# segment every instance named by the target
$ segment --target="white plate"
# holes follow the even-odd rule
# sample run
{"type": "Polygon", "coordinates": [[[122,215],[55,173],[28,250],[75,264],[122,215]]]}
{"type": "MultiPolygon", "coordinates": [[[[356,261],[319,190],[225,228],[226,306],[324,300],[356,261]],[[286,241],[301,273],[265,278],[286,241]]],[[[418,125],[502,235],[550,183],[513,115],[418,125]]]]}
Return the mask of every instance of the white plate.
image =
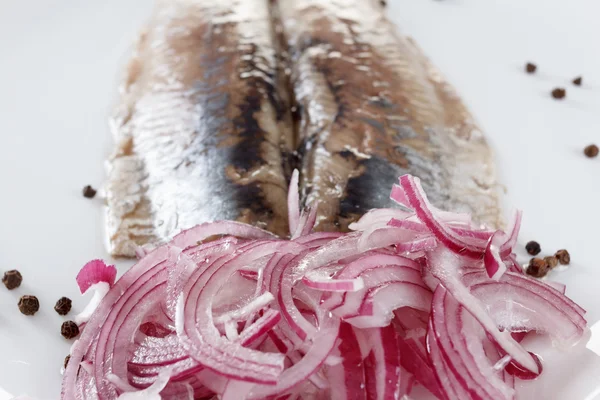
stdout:
{"type": "MultiPolygon", "coordinates": [[[[24,284],[12,293],[0,286],[0,400],[25,393],[40,399],[58,399],[60,380],[59,369],[71,345],[58,334],[63,319],[51,309],[59,296],[74,298],[76,312],[86,303],[79,297],[73,276],[88,259],[107,257],[103,245],[101,201],[83,199],[80,189],[87,184],[100,185],[104,179],[103,162],[111,144],[105,120],[115,93],[116,78],[132,39],[151,9],[151,0],[55,0],[9,1],[0,2],[0,270],[18,268],[24,275],[24,284]],[[15,307],[19,297],[24,294],[34,294],[40,298],[41,311],[33,317],[23,317],[15,307]]],[[[584,158],[581,148],[600,139],[600,57],[598,50],[600,3],[587,0],[554,1],[546,0],[392,0],[388,12],[404,31],[411,34],[458,89],[483,125],[498,153],[500,173],[508,189],[507,208],[518,207],[525,211],[522,241],[536,238],[547,252],[566,247],[572,253],[573,265],[568,271],[553,274],[551,278],[567,283],[567,293],[588,310],[590,325],[600,320],[600,267],[597,262],[600,192],[598,184],[600,161],[584,158]],[[568,88],[565,101],[554,101],[548,94],[555,85],[568,88]],[[539,65],[538,73],[531,76],[523,73],[524,63],[530,59],[539,65]],[[581,73],[584,77],[583,88],[572,87],[570,80],[581,73]]],[[[600,361],[591,350],[582,347],[564,354],[545,355],[546,373],[521,398],[585,400],[600,398],[600,361]]],[[[600,332],[588,347],[600,353],[600,332]]],[[[117,262],[122,272],[127,263],[117,262]]]]}

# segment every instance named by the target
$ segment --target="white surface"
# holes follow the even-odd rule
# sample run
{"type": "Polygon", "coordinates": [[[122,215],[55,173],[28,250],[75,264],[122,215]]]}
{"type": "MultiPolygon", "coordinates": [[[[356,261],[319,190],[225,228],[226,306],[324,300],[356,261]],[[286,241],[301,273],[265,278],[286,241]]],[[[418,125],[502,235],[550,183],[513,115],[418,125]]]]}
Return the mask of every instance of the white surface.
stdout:
{"type": "MultiPolygon", "coordinates": [[[[99,187],[104,178],[103,161],[111,145],[105,120],[115,93],[115,83],[128,47],[151,8],[150,0],[62,0],[0,1],[0,271],[17,268],[24,274],[24,285],[11,293],[0,286],[0,400],[24,393],[43,399],[59,398],[60,368],[71,343],[60,338],[59,329],[63,319],[52,310],[55,301],[64,294],[75,300],[74,312],[81,310],[86,303],[79,295],[73,278],[81,266],[92,257],[107,257],[103,247],[101,201],[83,199],[80,188],[89,183],[99,187]],[[35,294],[40,298],[41,310],[34,318],[21,315],[15,305],[22,294],[35,294]]],[[[600,266],[597,261],[600,191],[597,178],[600,173],[600,159],[590,160],[581,155],[583,146],[600,140],[600,57],[598,50],[600,3],[593,0],[394,0],[390,1],[389,13],[406,33],[410,33],[458,89],[487,132],[498,154],[500,174],[508,189],[507,208],[518,207],[526,211],[521,242],[536,238],[547,252],[566,247],[572,253],[573,265],[568,271],[552,274],[552,278],[568,284],[567,293],[587,309],[590,323],[600,320],[600,266]],[[567,99],[555,101],[548,94],[555,86],[567,87],[567,99]],[[528,59],[538,64],[538,74],[526,76],[522,67],[528,59]],[[585,85],[579,89],[570,84],[571,78],[582,73],[585,85]]],[[[600,397],[600,361],[584,348],[557,356],[559,363],[546,356],[546,375],[536,383],[537,394],[526,394],[521,398],[587,400],[600,397]]],[[[596,352],[600,345],[596,335],[596,352]]]]}

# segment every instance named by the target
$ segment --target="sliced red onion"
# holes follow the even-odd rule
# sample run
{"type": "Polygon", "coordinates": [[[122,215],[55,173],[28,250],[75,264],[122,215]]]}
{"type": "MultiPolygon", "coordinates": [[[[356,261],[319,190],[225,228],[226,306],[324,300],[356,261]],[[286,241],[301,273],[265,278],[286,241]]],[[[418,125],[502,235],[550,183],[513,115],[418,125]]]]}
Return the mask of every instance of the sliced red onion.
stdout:
{"type": "Polygon", "coordinates": [[[338,278],[343,278],[345,279],[358,277],[365,272],[380,267],[394,266],[407,267],[416,271],[420,271],[420,266],[412,259],[398,255],[388,254],[384,253],[373,252],[361,257],[345,266],[338,276],[338,278]]]}
{"type": "Polygon", "coordinates": [[[389,221],[387,225],[392,227],[399,228],[418,233],[425,234],[430,234],[429,230],[423,223],[414,221],[407,219],[400,220],[392,217],[389,221]]]}
{"type": "Polygon", "coordinates": [[[252,313],[254,313],[263,308],[267,306],[270,302],[274,300],[273,294],[269,292],[266,292],[258,296],[248,303],[238,308],[220,315],[214,318],[215,324],[224,323],[230,321],[236,321],[241,320],[247,317],[252,313]]]}
{"type": "Polygon", "coordinates": [[[97,308],[104,297],[110,289],[108,282],[99,282],[87,288],[94,291],[93,297],[91,298],[89,302],[83,310],[73,318],[74,322],[78,325],[81,325],[87,323],[97,308]]]}
{"type": "Polygon", "coordinates": [[[411,217],[414,213],[405,211],[398,209],[387,209],[374,209],[369,211],[365,214],[356,222],[354,222],[349,225],[349,229],[355,231],[363,231],[368,229],[379,228],[387,226],[392,219],[399,220],[403,220],[411,217]]]}
{"type": "Polygon", "coordinates": [[[169,381],[170,376],[168,371],[162,371],[159,375],[155,382],[149,387],[143,390],[132,392],[125,392],[118,396],[118,400],[162,400],[160,393],[166,386],[169,381]]]}
{"type": "Polygon", "coordinates": [[[453,231],[447,228],[443,222],[435,216],[434,209],[428,201],[418,179],[409,175],[404,175],[400,177],[400,185],[405,197],[398,197],[398,201],[407,201],[407,203],[416,213],[419,219],[423,222],[442,244],[455,253],[471,258],[478,259],[482,257],[484,249],[480,246],[475,246],[467,242],[453,231]]]}
{"type": "Polygon", "coordinates": [[[115,266],[111,265],[106,265],[103,260],[97,260],[93,260],[85,264],[78,274],[76,280],[82,294],[84,294],[93,286],[99,283],[103,283],[107,284],[109,288],[114,284],[117,272],[115,266]]]}
{"type": "MultiPolygon", "coordinates": [[[[486,356],[483,346],[483,342],[486,338],[485,332],[478,323],[446,290],[443,286],[439,286],[436,290],[433,300],[431,322],[432,320],[432,340],[436,341],[446,365],[462,388],[470,393],[468,398],[479,399],[512,399],[514,395],[514,390],[506,385],[499,371],[494,369],[494,365],[486,356]]],[[[441,365],[433,363],[438,376],[448,372],[441,369],[441,365]]]]}
{"type": "Polygon", "coordinates": [[[413,387],[417,382],[414,376],[401,366],[400,365],[399,374],[399,383],[398,398],[404,400],[410,399],[409,395],[411,394],[413,387]]]}
{"type": "Polygon", "coordinates": [[[361,353],[356,350],[359,345],[354,330],[349,324],[341,323],[337,350],[343,362],[334,366],[330,366],[326,369],[328,378],[331,385],[331,400],[344,400],[348,399],[359,400],[366,400],[364,377],[364,372],[362,364],[363,359],[361,353]]]}
{"type": "Polygon", "coordinates": [[[317,205],[311,205],[307,210],[301,212],[300,216],[296,230],[292,233],[291,239],[293,240],[298,238],[309,234],[312,230],[315,224],[317,215],[317,205]]]}
{"type": "Polygon", "coordinates": [[[553,281],[545,281],[545,285],[546,284],[551,287],[558,291],[562,294],[566,294],[566,285],[562,283],[553,281]]]}
{"type": "Polygon", "coordinates": [[[395,311],[396,318],[392,321],[398,333],[398,347],[400,351],[402,367],[419,383],[435,396],[438,398],[442,398],[439,386],[436,379],[434,370],[428,359],[428,354],[426,341],[428,314],[424,313],[419,313],[415,310],[406,308],[395,311]]]}
{"type": "Polygon", "coordinates": [[[351,279],[333,279],[329,276],[320,274],[318,270],[311,270],[302,278],[305,285],[311,288],[323,291],[338,292],[352,292],[357,291],[363,288],[364,284],[363,280],[359,277],[351,279]]]}
{"type": "Polygon", "coordinates": [[[319,368],[323,365],[324,361],[333,349],[337,340],[340,322],[335,318],[326,318],[321,328],[313,340],[314,345],[310,347],[310,350],[303,356],[301,360],[283,372],[276,384],[272,386],[266,385],[257,385],[250,393],[247,399],[261,399],[276,394],[284,392],[303,382],[319,368]]]}
{"type": "Polygon", "coordinates": [[[398,332],[390,325],[386,327],[371,330],[368,335],[371,346],[371,351],[365,362],[365,382],[367,399],[379,400],[396,399],[400,398],[400,383],[402,378],[399,374],[401,370],[400,360],[401,356],[397,343],[396,336],[398,332]]]}
{"type": "Polygon", "coordinates": [[[518,262],[515,254],[510,254],[506,259],[504,262],[508,264],[508,271],[520,274],[524,274],[525,273],[523,268],[518,262]]]}
{"type": "Polygon", "coordinates": [[[486,306],[498,327],[512,332],[517,331],[535,331],[548,334],[557,342],[561,343],[565,346],[571,346],[583,337],[587,329],[585,320],[577,308],[573,307],[570,300],[554,289],[525,276],[509,273],[499,282],[490,281],[474,273],[469,273],[464,277],[469,283],[470,291],[486,306]],[[506,293],[510,293],[510,297],[506,297],[506,293]]]}
{"type": "Polygon", "coordinates": [[[276,383],[283,369],[283,357],[278,354],[269,354],[258,352],[228,341],[221,337],[214,325],[212,313],[212,299],[226,283],[229,276],[248,263],[282,250],[287,246],[291,250],[295,247],[288,243],[257,242],[230,256],[223,257],[205,270],[199,269],[192,274],[189,281],[181,295],[176,318],[177,322],[177,332],[180,339],[192,358],[209,368],[224,376],[253,382],[276,383]]]}
{"type": "MultiPolygon", "coordinates": [[[[316,326],[305,318],[297,307],[294,301],[294,297],[292,292],[294,284],[294,278],[290,272],[291,266],[296,264],[296,258],[288,258],[283,260],[274,269],[272,280],[272,284],[279,288],[278,299],[278,304],[284,318],[294,334],[302,341],[312,338],[317,332],[316,326]]],[[[287,336],[293,340],[292,334],[287,336]]]]}
{"type": "Polygon", "coordinates": [[[231,236],[239,238],[252,240],[257,239],[278,239],[275,235],[269,232],[250,225],[233,221],[221,221],[217,222],[200,224],[195,227],[185,230],[175,236],[169,245],[173,247],[177,247],[186,250],[197,246],[209,237],[221,235],[224,236],[231,236]]]}
{"type": "Polygon", "coordinates": [[[283,240],[263,230],[242,223],[226,221],[203,224],[183,232],[166,245],[138,254],[142,259],[115,283],[116,270],[97,260],[86,265],[77,278],[82,291],[96,288],[95,303],[87,310],[91,317],[82,327],[81,338],[74,343],[63,380],[62,400],[137,398],[161,398],[285,399],[342,400],[394,399],[410,395],[413,384],[420,384],[440,399],[512,399],[516,379],[535,379],[543,370],[539,359],[519,345],[524,335],[532,331],[547,333],[564,347],[584,337],[587,331],[584,310],[565,296],[564,286],[552,287],[525,275],[513,252],[522,216],[517,212],[508,234],[474,225],[468,215],[438,210],[429,204],[417,178],[402,176],[390,197],[407,209],[373,209],[351,226],[355,233],[313,232],[317,206],[301,211],[295,170],[288,195],[290,240],[283,240]]]}
{"type": "Polygon", "coordinates": [[[422,239],[419,234],[413,231],[401,228],[389,227],[380,228],[370,231],[365,231],[363,233],[358,241],[358,249],[361,253],[373,249],[382,247],[382,243],[389,245],[396,245],[414,241],[418,239],[422,239]]]}
{"type": "MultiPolygon", "coordinates": [[[[395,287],[390,290],[400,289],[402,293],[420,291],[419,286],[423,289],[422,293],[425,297],[422,302],[417,303],[422,307],[426,307],[427,296],[430,296],[428,289],[421,280],[420,271],[413,269],[411,264],[412,260],[407,260],[400,257],[395,258],[378,255],[366,257],[350,264],[339,275],[345,275],[360,274],[365,284],[365,288],[356,292],[348,292],[344,294],[335,293],[321,303],[324,309],[332,310],[338,316],[344,318],[355,316],[361,314],[372,315],[373,308],[367,308],[366,304],[372,304],[375,295],[384,295],[385,293],[378,294],[383,287],[390,284],[398,283],[402,287],[395,287]],[[375,269],[369,262],[393,262],[397,265],[384,265],[375,269]],[[359,270],[364,267],[370,268],[364,271],[359,270]]],[[[407,296],[398,296],[392,303],[400,307],[407,301],[407,296]]],[[[376,316],[386,319],[392,315],[385,314],[376,316]]]]}
{"type": "Polygon", "coordinates": [[[461,258],[443,246],[428,254],[429,264],[432,273],[445,287],[460,304],[473,315],[486,331],[503,350],[513,358],[514,362],[523,368],[534,373],[539,373],[539,369],[535,360],[511,337],[509,332],[501,332],[496,326],[495,322],[485,309],[483,305],[469,290],[460,280],[461,258]]]}
{"type": "Polygon", "coordinates": [[[136,246],[135,249],[135,253],[136,257],[138,260],[141,259],[146,256],[147,252],[142,246],[136,246]]]}
{"type": "Polygon", "coordinates": [[[519,209],[515,213],[512,224],[511,232],[509,237],[507,241],[501,246],[500,252],[503,258],[510,255],[517,241],[518,235],[520,229],[522,218],[522,213],[519,209]]]}
{"type": "Polygon", "coordinates": [[[87,322],[115,281],[117,272],[115,266],[111,265],[107,265],[101,260],[92,260],[84,265],[78,274],[76,280],[82,294],[86,293],[90,290],[94,291],[93,297],[84,309],[84,310],[74,317],[74,322],[79,325],[85,324],[87,322]]]}
{"type": "MultiPolygon", "coordinates": [[[[472,225],[471,215],[467,214],[463,214],[441,210],[429,204],[428,209],[438,217],[442,221],[445,223],[468,227],[472,225]]],[[[399,185],[394,184],[389,198],[391,199],[401,206],[407,209],[412,209],[409,197],[404,186],[402,181],[399,185]]],[[[420,179],[409,175],[403,175],[418,181],[420,179]]]]}
{"type": "Polygon", "coordinates": [[[402,307],[409,307],[424,311],[428,311],[431,303],[431,295],[428,289],[423,286],[412,283],[402,282],[393,282],[370,290],[363,300],[357,315],[349,318],[345,318],[345,321],[356,327],[361,328],[384,327],[389,325],[393,317],[393,311],[402,307]]]}
{"type": "Polygon", "coordinates": [[[471,393],[461,385],[452,369],[449,366],[445,358],[440,349],[438,342],[434,336],[434,331],[430,324],[429,332],[427,336],[427,346],[429,350],[428,352],[431,362],[436,371],[436,377],[443,396],[442,398],[446,400],[463,399],[471,399],[471,393]]]}
{"type": "Polygon", "coordinates": [[[484,253],[484,263],[488,276],[494,280],[498,280],[506,272],[507,268],[500,255],[500,246],[506,241],[504,233],[500,231],[496,231],[489,240],[484,253]]]}

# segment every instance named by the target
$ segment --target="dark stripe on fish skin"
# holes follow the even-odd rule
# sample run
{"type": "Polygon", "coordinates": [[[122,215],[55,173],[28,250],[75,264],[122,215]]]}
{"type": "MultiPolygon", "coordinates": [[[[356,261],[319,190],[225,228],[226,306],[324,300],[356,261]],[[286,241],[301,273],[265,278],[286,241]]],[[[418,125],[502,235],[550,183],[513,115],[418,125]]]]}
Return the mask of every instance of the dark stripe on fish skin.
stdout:
{"type": "Polygon", "coordinates": [[[253,58],[240,62],[237,71],[252,73],[259,71],[268,79],[252,76],[244,79],[247,94],[239,102],[238,106],[240,115],[233,120],[236,135],[241,136],[242,140],[235,148],[232,154],[231,164],[237,169],[248,171],[260,163],[265,163],[262,159],[262,145],[265,139],[265,133],[260,126],[258,116],[263,112],[262,107],[264,101],[268,101],[275,111],[276,119],[281,122],[284,118],[287,109],[280,100],[272,83],[276,74],[272,71],[264,71],[257,66],[255,59],[256,45],[252,44],[248,54],[253,58]]]}
{"type": "MultiPolygon", "coordinates": [[[[271,94],[271,104],[277,109],[275,97],[273,86],[261,79],[252,77],[247,79],[247,83],[251,85],[247,94],[239,105],[240,115],[233,120],[235,131],[234,135],[240,135],[242,139],[240,143],[234,146],[230,153],[230,162],[235,170],[246,172],[260,165],[268,164],[268,160],[263,160],[263,145],[265,141],[265,133],[260,126],[257,116],[262,112],[262,105],[265,100],[264,94],[259,91],[260,87],[266,88],[266,92],[271,94]]],[[[236,202],[240,209],[248,209],[260,216],[260,220],[264,221],[271,220],[274,214],[263,195],[261,185],[254,183],[243,185],[233,183],[236,202]]]]}
{"type": "Polygon", "coordinates": [[[408,170],[376,156],[370,157],[359,161],[359,170],[365,171],[359,176],[350,178],[347,184],[345,194],[340,203],[340,218],[351,218],[355,215],[361,215],[373,208],[382,208],[389,207],[393,204],[389,197],[390,189],[390,182],[394,182],[402,175],[408,172],[408,170]]]}
{"type": "Polygon", "coordinates": [[[250,210],[259,217],[259,221],[264,221],[265,223],[273,218],[274,214],[273,210],[265,204],[267,204],[263,194],[263,190],[258,184],[250,183],[252,184],[240,185],[235,185],[235,189],[234,194],[236,201],[239,206],[240,210],[246,209],[250,210]]]}
{"type": "Polygon", "coordinates": [[[260,126],[257,117],[261,110],[264,98],[256,86],[248,88],[248,92],[243,98],[238,106],[240,115],[232,120],[235,127],[234,135],[238,135],[243,139],[234,148],[231,153],[231,164],[238,170],[246,172],[259,164],[263,164],[262,155],[262,145],[264,142],[264,132],[260,126]]]}
{"type": "MultiPolygon", "coordinates": [[[[261,220],[268,221],[273,217],[273,212],[268,205],[259,185],[253,184],[240,185],[226,173],[226,166],[230,164],[236,171],[245,172],[265,162],[262,158],[262,147],[265,142],[265,133],[260,126],[257,118],[262,111],[263,101],[269,101],[281,119],[283,115],[283,108],[276,96],[274,86],[262,77],[251,76],[243,80],[245,96],[238,100],[231,96],[227,89],[230,82],[224,75],[224,67],[232,58],[225,56],[202,55],[201,62],[204,66],[204,80],[195,83],[196,101],[204,110],[198,122],[199,132],[204,132],[204,135],[197,135],[193,143],[189,146],[185,159],[180,166],[190,167],[190,162],[206,156],[218,167],[210,179],[215,185],[215,197],[219,202],[218,207],[222,209],[224,218],[236,219],[240,210],[247,209],[260,216],[261,220]],[[239,115],[232,121],[227,121],[227,110],[233,101],[238,102],[239,115]],[[242,140],[235,145],[223,147],[219,145],[228,138],[224,134],[242,140]],[[223,130],[227,125],[232,126],[232,130],[223,130]]],[[[259,71],[253,60],[241,61],[236,68],[237,73],[259,71]]],[[[260,70],[268,79],[272,79],[273,75],[260,70]]],[[[257,49],[253,44],[249,50],[252,54],[257,49]]]]}

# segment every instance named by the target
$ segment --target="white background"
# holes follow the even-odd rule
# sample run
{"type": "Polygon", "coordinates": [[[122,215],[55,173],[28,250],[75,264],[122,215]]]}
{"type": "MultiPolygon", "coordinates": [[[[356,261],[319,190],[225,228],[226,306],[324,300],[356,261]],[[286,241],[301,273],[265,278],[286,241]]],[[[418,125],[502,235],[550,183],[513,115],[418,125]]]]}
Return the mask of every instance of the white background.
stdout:
{"type": "MultiPolygon", "coordinates": [[[[75,299],[75,312],[86,303],[78,295],[74,277],[81,266],[91,258],[106,258],[103,242],[101,199],[87,200],[80,195],[85,184],[100,186],[104,178],[103,162],[112,145],[105,120],[115,98],[117,77],[133,38],[151,10],[151,0],[40,0],[34,1],[0,0],[0,271],[16,268],[23,272],[24,284],[12,293],[0,287],[0,400],[24,393],[43,399],[58,399],[60,379],[59,370],[70,344],[59,335],[62,319],[51,308],[61,295],[75,299]],[[34,294],[40,298],[41,310],[35,317],[24,317],[16,308],[19,295],[34,294]]],[[[581,152],[588,143],[600,143],[600,2],[593,0],[391,0],[388,13],[404,32],[412,35],[463,96],[489,136],[497,155],[500,175],[507,188],[506,210],[517,207],[525,211],[521,245],[531,238],[539,241],[547,252],[566,247],[572,253],[573,265],[568,271],[553,274],[551,278],[568,283],[567,293],[587,309],[591,325],[600,319],[600,235],[596,232],[600,224],[600,158],[590,161],[581,152]],[[552,99],[548,93],[556,86],[567,87],[567,97],[563,102],[552,99]],[[538,73],[530,76],[522,72],[526,61],[538,63],[538,73]],[[580,89],[570,84],[571,78],[583,74],[584,84],[580,89]]],[[[600,396],[595,384],[600,380],[600,364],[589,350],[578,349],[554,362],[551,355],[546,356],[546,377],[535,383],[538,392],[522,398],[591,400],[600,396]]]]}

